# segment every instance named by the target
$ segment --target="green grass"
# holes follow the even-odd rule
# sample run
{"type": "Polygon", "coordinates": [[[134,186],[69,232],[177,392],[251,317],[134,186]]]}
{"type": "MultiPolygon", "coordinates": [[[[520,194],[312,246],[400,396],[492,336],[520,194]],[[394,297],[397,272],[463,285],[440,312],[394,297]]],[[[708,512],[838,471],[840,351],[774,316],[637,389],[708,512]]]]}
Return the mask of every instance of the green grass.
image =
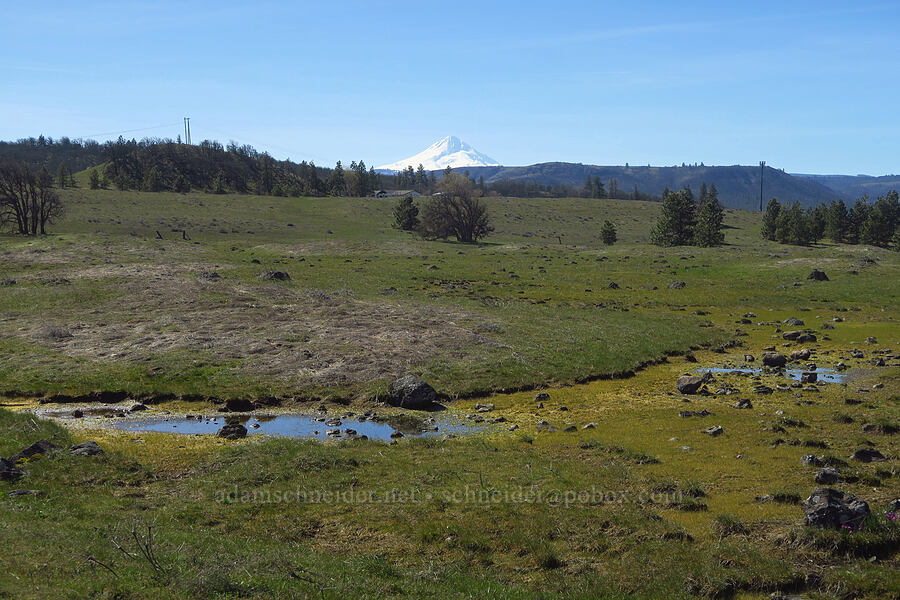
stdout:
{"type": "MultiPolygon", "coordinates": [[[[145,393],[350,398],[366,408],[394,373],[419,372],[449,397],[496,391],[490,400],[507,423],[483,434],[451,440],[405,438],[396,444],[252,438],[234,443],[213,438],[64,428],[29,413],[0,409],[0,457],[45,437],[62,446],[95,438],[108,452],[92,459],[56,454],[25,463],[26,479],[0,483],[0,548],[4,548],[0,598],[449,598],[763,598],[773,591],[792,591],[814,598],[884,598],[898,595],[897,527],[877,518],[899,491],[895,434],[862,431],[863,424],[898,424],[898,366],[875,368],[867,362],[876,348],[896,355],[900,259],[895,253],[850,246],[785,247],[758,240],[758,214],[729,210],[726,248],[655,248],[644,244],[656,204],[582,200],[488,200],[498,232],[480,246],[422,241],[389,228],[390,201],[66,191],[70,212],[48,238],[0,238],[0,277],[18,281],[0,288],[0,390],[71,394],[104,389],[145,393]],[[673,387],[677,376],[703,366],[734,366],[771,345],[788,352],[774,324],[794,315],[819,334],[814,361],[825,366],[844,359],[853,377],[847,385],[820,385],[820,392],[751,393],[755,380],[718,374],[716,380],[741,390],[737,396],[692,396],[687,404],[673,387]],[[866,499],[876,515],[861,533],[815,532],[799,526],[816,469],[799,464],[812,451],[848,477],[839,487],[866,499]],[[863,465],[848,457],[869,440],[890,459],[863,465]],[[603,247],[598,227],[607,217],[617,223],[621,245],[603,247]],[[47,326],[69,328],[73,337],[59,342],[40,333],[47,326]],[[151,524],[157,567],[140,554],[151,524]],[[262,271],[289,271],[289,283],[263,282],[262,271]],[[550,397],[540,409],[530,388],[548,384],[550,397]],[[831,282],[806,282],[813,266],[827,271],[831,282]],[[47,492],[43,497],[8,496],[21,487],[47,492]],[[678,411],[705,409],[713,416],[681,419],[678,411]],[[721,424],[726,433],[713,439],[700,431],[721,424]],[[731,407],[743,396],[753,399],[752,411],[731,407]],[[857,269],[863,254],[877,258],[878,265],[857,269]],[[200,271],[218,272],[220,281],[200,280],[200,271]],[[831,330],[820,329],[836,315],[845,318],[831,330]],[[864,359],[847,359],[849,349],[863,349],[864,359]],[[308,501],[282,500],[300,490],[308,501]],[[538,431],[537,422],[546,420],[555,430],[538,431]],[[695,364],[679,354],[693,348],[695,364]]],[[[170,402],[154,409],[211,414],[215,404],[170,402]]],[[[17,411],[36,408],[32,401],[10,397],[1,402],[17,411]]],[[[473,411],[474,399],[448,402],[458,416],[473,411]]]]}

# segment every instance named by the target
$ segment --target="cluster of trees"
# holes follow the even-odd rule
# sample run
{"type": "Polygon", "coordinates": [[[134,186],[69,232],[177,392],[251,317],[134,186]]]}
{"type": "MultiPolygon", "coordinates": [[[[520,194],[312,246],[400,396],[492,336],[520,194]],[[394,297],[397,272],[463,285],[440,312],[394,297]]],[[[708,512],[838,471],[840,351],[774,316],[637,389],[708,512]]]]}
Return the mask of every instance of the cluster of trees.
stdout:
{"type": "Polygon", "coordinates": [[[823,204],[805,210],[796,202],[789,206],[782,206],[775,197],[769,201],[763,219],[762,235],[765,239],[787,244],[806,245],[827,238],[836,243],[865,244],[887,247],[893,244],[896,249],[900,249],[900,201],[895,189],[872,203],[867,196],[857,200],[850,209],[843,200],[833,201],[827,205],[823,204]]]}
{"type": "Polygon", "coordinates": [[[411,165],[406,168],[395,175],[393,183],[397,189],[411,189],[423,194],[430,194],[437,189],[437,182],[434,173],[426,171],[423,165],[421,163],[415,170],[411,165]]]}
{"type": "Polygon", "coordinates": [[[660,198],[651,194],[646,194],[639,191],[637,184],[633,185],[632,190],[627,192],[620,189],[616,178],[610,178],[606,187],[602,180],[597,176],[592,177],[588,176],[584,184],[580,195],[586,198],[605,199],[603,198],[614,199],[633,200],[658,201],[660,198]]]}
{"type": "Polygon", "coordinates": [[[718,199],[718,192],[714,183],[707,187],[705,183],[701,185],[699,197],[696,201],[689,185],[676,192],[665,189],[663,193],[661,213],[651,233],[650,240],[654,245],[667,246],[693,245],[703,247],[712,247],[724,244],[724,211],[718,199]]]}
{"type": "Polygon", "coordinates": [[[394,225],[399,229],[416,232],[426,239],[444,239],[455,237],[459,242],[473,243],[483,238],[493,231],[487,209],[479,196],[480,190],[476,191],[474,182],[466,175],[454,173],[448,169],[437,184],[438,194],[425,199],[421,212],[410,197],[401,198],[394,207],[394,225]]]}
{"type": "Polygon", "coordinates": [[[0,166],[0,227],[10,227],[16,232],[23,235],[42,235],[46,233],[46,226],[63,214],[63,206],[53,187],[53,178],[46,169],[35,170],[25,163],[9,161],[4,161],[0,166]]]}

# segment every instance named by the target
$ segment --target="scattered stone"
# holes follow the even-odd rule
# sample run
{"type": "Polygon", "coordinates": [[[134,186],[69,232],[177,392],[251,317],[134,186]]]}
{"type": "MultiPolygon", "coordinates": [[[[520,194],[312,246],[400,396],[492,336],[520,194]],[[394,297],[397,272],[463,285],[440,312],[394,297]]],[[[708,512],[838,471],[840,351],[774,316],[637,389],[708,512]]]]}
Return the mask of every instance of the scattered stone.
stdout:
{"type": "Polygon", "coordinates": [[[686,287],[686,283],[682,281],[678,282],[674,282],[669,284],[668,287],[670,289],[682,289],[686,287]]]}
{"type": "Polygon", "coordinates": [[[519,426],[516,424],[512,424],[509,428],[509,430],[510,432],[515,431],[519,429],[519,426]]]}
{"type": "Polygon", "coordinates": [[[868,504],[852,494],[825,487],[816,487],[804,503],[805,507],[804,524],[818,528],[839,529],[845,526],[855,529],[859,528],[870,515],[868,504]]]}
{"type": "Polygon", "coordinates": [[[71,416],[74,418],[83,418],[84,414],[82,410],[78,409],[77,409],[72,412],[71,416]]]}
{"type": "Polygon", "coordinates": [[[395,431],[390,434],[390,437],[396,439],[404,437],[403,433],[399,431],[395,431]]]}
{"type": "Polygon", "coordinates": [[[817,337],[811,333],[803,333],[795,340],[799,343],[813,343],[817,341],[817,337]]]}
{"type": "Polygon", "coordinates": [[[129,411],[129,412],[133,413],[136,412],[140,412],[148,410],[147,406],[141,403],[133,405],[129,411]]]}
{"type": "Polygon", "coordinates": [[[713,426],[700,431],[705,434],[715,437],[720,435],[724,433],[724,430],[722,426],[713,426]]]}
{"type": "Polygon", "coordinates": [[[712,375],[708,372],[701,376],[683,375],[678,378],[676,385],[679,392],[683,394],[694,394],[698,392],[703,384],[712,381],[713,379],[712,375]]]}
{"type": "Polygon", "coordinates": [[[569,424],[564,428],[563,432],[574,432],[578,429],[577,428],[575,424],[569,424]]]}
{"type": "Polygon", "coordinates": [[[10,491],[8,494],[9,497],[15,497],[32,496],[39,497],[46,496],[46,493],[44,491],[31,489],[21,489],[10,491]]]}
{"type": "Polygon", "coordinates": [[[797,340],[803,333],[802,331],[798,330],[791,331],[787,331],[782,333],[782,338],[786,340],[793,341],[797,340]]]}
{"type": "Polygon", "coordinates": [[[11,481],[25,476],[26,472],[17,466],[14,461],[3,458],[0,458],[0,481],[11,481]]]}
{"type": "Polygon", "coordinates": [[[48,440],[39,440],[24,449],[17,454],[9,458],[10,461],[14,463],[24,459],[30,458],[37,455],[46,455],[60,448],[58,446],[48,440]]]}
{"type": "Polygon", "coordinates": [[[832,467],[826,467],[820,470],[819,470],[815,477],[815,482],[822,485],[832,485],[838,483],[840,480],[840,475],[838,471],[832,467]]]}
{"type": "Polygon", "coordinates": [[[807,280],[824,281],[829,281],[829,280],[825,272],[821,271],[817,269],[815,269],[808,275],[807,280]]]}
{"type": "Polygon", "coordinates": [[[485,404],[475,404],[475,410],[481,413],[490,412],[494,410],[495,406],[493,403],[489,403],[485,404]]]}
{"type": "Polygon", "coordinates": [[[714,414],[705,409],[699,411],[680,411],[679,416],[683,418],[696,417],[702,417],[711,416],[714,414]]]}
{"type": "Polygon", "coordinates": [[[424,381],[412,375],[407,375],[398,379],[391,383],[390,388],[391,394],[387,400],[390,405],[413,410],[424,410],[432,407],[437,399],[437,395],[433,387],[424,381]]]}
{"type": "Polygon", "coordinates": [[[871,336],[869,337],[867,337],[865,341],[866,344],[876,344],[878,343],[876,338],[871,336]]]}
{"type": "Polygon", "coordinates": [[[802,465],[807,466],[814,466],[818,467],[823,465],[822,460],[814,454],[808,454],[802,456],[800,461],[802,465]]]}
{"type": "Polygon", "coordinates": [[[809,359],[810,355],[809,349],[804,348],[802,349],[792,351],[790,356],[791,360],[805,360],[809,359]]]}
{"type": "Polygon", "coordinates": [[[262,279],[273,281],[287,281],[292,280],[290,276],[287,272],[281,271],[265,271],[261,276],[262,279]]]}
{"type": "Polygon", "coordinates": [[[801,320],[794,317],[792,317],[783,321],[784,324],[793,327],[801,327],[805,325],[804,321],[801,320]]]}
{"type": "Polygon", "coordinates": [[[753,362],[755,361],[755,357],[754,356],[749,354],[745,354],[743,358],[745,362],[753,362]]]}
{"type": "Polygon", "coordinates": [[[801,383],[815,383],[818,377],[816,372],[803,372],[801,375],[801,383]]]}
{"type": "Polygon", "coordinates": [[[248,412],[253,410],[254,406],[252,402],[245,398],[230,398],[226,400],[225,409],[229,412],[248,412]]]}
{"type": "Polygon", "coordinates": [[[234,440],[243,438],[247,436],[248,430],[241,423],[228,423],[217,432],[217,436],[225,439],[234,440]]]}
{"type": "Polygon", "coordinates": [[[734,406],[734,408],[741,409],[752,409],[753,407],[752,402],[748,399],[740,399],[734,406]]]}
{"type": "Polygon", "coordinates": [[[787,362],[787,357],[782,354],[772,352],[768,352],[763,355],[762,360],[764,366],[773,367],[779,368],[785,366],[787,362]]]}
{"type": "Polygon", "coordinates": [[[550,399],[550,395],[546,392],[540,392],[535,395],[534,401],[535,399],[535,402],[542,402],[549,401],[550,399]]]}
{"type": "Polygon", "coordinates": [[[854,452],[851,458],[858,461],[867,463],[881,461],[885,460],[884,455],[876,449],[872,448],[861,448],[854,452]]]}
{"type": "Polygon", "coordinates": [[[753,392],[759,394],[770,394],[774,392],[772,388],[765,385],[759,385],[754,387],[753,392]]]}
{"type": "Polygon", "coordinates": [[[543,420],[537,423],[536,427],[538,431],[548,431],[551,429],[549,424],[547,421],[543,420]]]}
{"type": "Polygon", "coordinates": [[[103,454],[104,452],[96,442],[92,441],[87,441],[70,447],[69,452],[75,456],[93,456],[103,454]]]}
{"type": "Polygon", "coordinates": [[[695,363],[697,362],[697,359],[693,352],[686,352],[684,356],[686,361],[688,362],[695,363]]]}
{"type": "Polygon", "coordinates": [[[620,289],[620,286],[616,283],[611,281],[607,287],[609,289],[615,290],[616,289],[620,289]]]}
{"type": "Polygon", "coordinates": [[[588,423],[583,426],[582,427],[583,430],[593,429],[596,428],[597,424],[592,422],[593,423],[588,423]]]}

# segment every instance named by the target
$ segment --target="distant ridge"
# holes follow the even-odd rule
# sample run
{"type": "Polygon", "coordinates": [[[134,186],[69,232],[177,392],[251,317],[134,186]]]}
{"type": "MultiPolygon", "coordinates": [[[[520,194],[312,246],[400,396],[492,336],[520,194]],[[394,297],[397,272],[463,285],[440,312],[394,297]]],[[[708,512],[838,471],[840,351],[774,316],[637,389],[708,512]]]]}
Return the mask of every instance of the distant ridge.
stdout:
{"type": "MultiPolygon", "coordinates": [[[[505,180],[540,183],[548,185],[582,186],[587,177],[598,177],[608,189],[609,179],[616,179],[619,192],[629,194],[636,184],[640,193],[660,196],[666,187],[675,190],[689,185],[696,194],[702,183],[716,184],[722,204],[728,208],[755,209],[759,208],[760,172],[759,166],[693,166],[671,167],[633,166],[604,166],[557,162],[550,162],[521,167],[471,167],[467,169],[473,178],[483,177],[486,184],[505,180]]],[[[802,206],[812,206],[840,198],[838,193],[820,182],[792,175],[767,166],[764,177],[764,202],[773,196],[784,202],[798,201],[802,206]]]]}
{"type": "Polygon", "coordinates": [[[423,151],[408,158],[386,165],[376,167],[376,170],[384,172],[396,172],[404,170],[408,167],[415,169],[421,164],[425,170],[430,171],[442,170],[448,167],[454,169],[458,168],[488,166],[500,166],[498,162],[492,158],[478,151],[455,136],[447,136],[433,144],[423,151]]]}

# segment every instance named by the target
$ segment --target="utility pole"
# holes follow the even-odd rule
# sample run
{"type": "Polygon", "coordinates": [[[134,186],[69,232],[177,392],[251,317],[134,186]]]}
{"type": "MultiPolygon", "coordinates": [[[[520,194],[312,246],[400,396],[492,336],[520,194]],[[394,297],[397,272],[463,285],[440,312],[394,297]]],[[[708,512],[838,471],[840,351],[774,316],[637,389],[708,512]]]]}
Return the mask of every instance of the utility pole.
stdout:
{"type": "Polygon", "coordinates": [[[185,143],[189,145],[191,144],[190,127],[190,120],[189,116],[184,118],[185,138],[185,143]]]}
{"type": "Polygon", "coordinates": [[[760,161],[760,200],[759,209],[761,213],[763,210],[763,188],[764,170],[766,165],[765,161],[760,161]]]}

